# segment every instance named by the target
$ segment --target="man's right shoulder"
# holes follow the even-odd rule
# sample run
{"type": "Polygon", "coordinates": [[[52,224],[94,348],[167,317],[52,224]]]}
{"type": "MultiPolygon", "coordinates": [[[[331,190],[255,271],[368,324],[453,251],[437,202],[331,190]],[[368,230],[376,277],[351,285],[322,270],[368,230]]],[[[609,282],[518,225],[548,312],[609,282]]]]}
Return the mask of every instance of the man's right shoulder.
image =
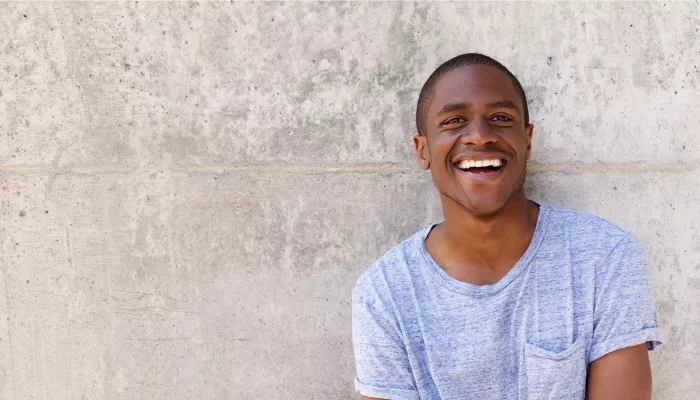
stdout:
{"type": "Polygon", "coordinates": [[[361,273],[357,280],[353,290],[353,300],[361,300],[370,304],[380,301],[384,301],[394,293],[401,292],[412,284],[413,276],[420,271],[422,263],[419,245],[417,241],[423,231],[421,230],[384,253],[375,263],[361,273]]]}

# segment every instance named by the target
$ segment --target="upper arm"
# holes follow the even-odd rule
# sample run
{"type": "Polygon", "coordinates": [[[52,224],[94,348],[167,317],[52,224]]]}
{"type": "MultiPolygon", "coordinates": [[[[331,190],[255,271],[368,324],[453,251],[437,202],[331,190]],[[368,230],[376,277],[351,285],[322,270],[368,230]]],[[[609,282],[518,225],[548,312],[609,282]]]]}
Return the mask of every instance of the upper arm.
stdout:
{"type": "Polygon", "coordinates": [[[611,352],[591,363],[589,368],[587,390],[589,400],[651,400],[651,371],[646,344],[640,344],[611,352]]]}
{"type": "Polygon", "coordinates": [[[596,271],[596,290],[593,317],[593,332],[588,362],[591,365],[597,360],[612,352],[645,343],[647,349],[652,349],[661,342],[661,333],[657,320],[649,271],[641,244],[632,234],[620,242],[596,271]]]}
{"type": "Polygon", "coordinates": [[[642,246],[632,234],[619,243],[596,272],[596,290],[592,340],[589,356],[588,385],[588,396],[589,400],[628,399],[651,399],[651,370],[647,351],[660,344],[661,332],[657,321],[652,292],[650,274],[642,246]]]}
{"type": "Polygon", "coordinates": [[[353,293],[352,318],[352,327],[353,345],[357,374],[355,381],[355,389],[364,396],[373,396],[366,399],[379,398],[409,400],[417,399],[418,397],[409,360],[399,325],[392,313],[378,302],[372,303],[353,293]]]}

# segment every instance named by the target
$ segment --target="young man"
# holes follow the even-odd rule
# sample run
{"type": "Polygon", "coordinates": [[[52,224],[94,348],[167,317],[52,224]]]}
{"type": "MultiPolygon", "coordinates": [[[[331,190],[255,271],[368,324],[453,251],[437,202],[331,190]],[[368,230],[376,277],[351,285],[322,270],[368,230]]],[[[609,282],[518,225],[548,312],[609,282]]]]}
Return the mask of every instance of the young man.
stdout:
{"type": "Polygon", "coordinates": [[[477,400],[542,399],[638,400],[651,398],[651,374],[647,351],[660,344],[661,336],[656,318],[649,273],[641,245],[632,234],[598,217],[527,200],[523,189],[533,133],[524,92],[518,80],[499,62],[480,54],[463,54],[443,64],[429,77],[420,94],[416,115],[418,135],[413,137],[418,161],[423,170],[429,170],[441,197],[444,221],[423,229],[385,254],[359,277],[353,293],[353,340],[357,371],[355,387],[364,397],[398,400],[429,399],[472,399],[477,400]]]}

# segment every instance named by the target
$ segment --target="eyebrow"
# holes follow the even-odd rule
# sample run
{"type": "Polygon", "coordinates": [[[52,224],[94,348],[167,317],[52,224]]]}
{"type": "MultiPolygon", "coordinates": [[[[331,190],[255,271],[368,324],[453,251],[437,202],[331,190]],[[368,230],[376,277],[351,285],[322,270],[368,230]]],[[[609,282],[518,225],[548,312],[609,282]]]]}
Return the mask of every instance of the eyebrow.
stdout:
{"type": "MultiPolygon", "coordinates": [[[[449,112],[460,109],[467,109],[472,107],[472,103],[455,103],[453,104],[449,104],[444,106],[439,110],[438,114],[441,114],[449,112]]],[[[486,105],[487,108],[508,108],[520,111],[516,104],[509,100],[500,100],[502,101],[491,102],[486,105]]]]}

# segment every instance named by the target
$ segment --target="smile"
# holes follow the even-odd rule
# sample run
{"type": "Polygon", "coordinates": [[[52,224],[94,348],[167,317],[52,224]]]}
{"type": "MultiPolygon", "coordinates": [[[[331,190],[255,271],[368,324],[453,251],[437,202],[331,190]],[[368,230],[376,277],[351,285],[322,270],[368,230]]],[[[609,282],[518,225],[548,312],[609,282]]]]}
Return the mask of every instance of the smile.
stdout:
{"type": "Polygon", "coordinates": [[[463,171],[465,176],[471,180],[475,180],[479,181],[495,179],[501,174],[506,162],[506,160],[494,158],[496,159],[474,160],[464,159],[454,164],[459,170],[463,171]]]}
{"type": "Polygon", "coordinates": [[[466,171],[474,169],[481,169],[492,170],[492,171],[500,169],[504,162],[503,160],[499,159],[492,159],[488,160],[464,160],[460,161],[457,165],[460,170],[466,171]]]}

